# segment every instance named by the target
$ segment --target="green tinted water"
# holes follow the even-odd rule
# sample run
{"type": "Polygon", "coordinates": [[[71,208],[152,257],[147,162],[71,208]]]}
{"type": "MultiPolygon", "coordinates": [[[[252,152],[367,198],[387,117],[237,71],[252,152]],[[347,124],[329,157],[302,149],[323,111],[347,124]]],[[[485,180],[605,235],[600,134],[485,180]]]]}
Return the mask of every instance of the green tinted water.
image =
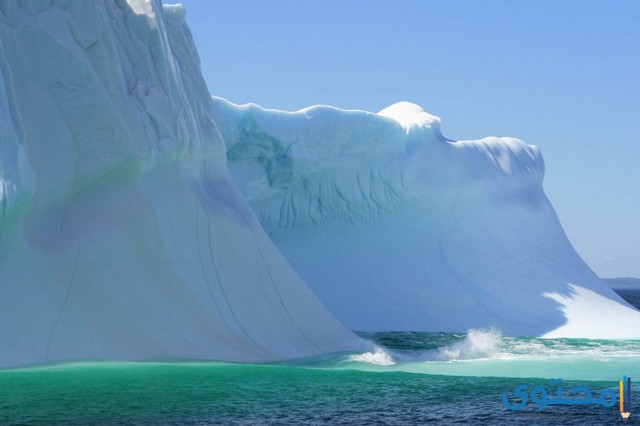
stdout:
{"type": "MultiPolygon", "coordinates": [[[[549,382],[549,378],[563,378],[565,391],[579,385],[588,387],[596,395],[603,389],[616,389],[623,374],[640,381],[640,341],[598,341],[582,339],[540,339],[504,337],[493,331],[473,331],[465,335],[438,333],[375,333],[362,336],[377,343],[378,349],[362,354],[343,354],[269,365],[245,365],[211,362],[125,363],[90,362],[0,371],[0,425],[169,424],[378,424],[401,425],[432,423],[509,424],[622,424],[617,405],[608,409],[598,405],[570,406],[551,406],[541,410],[532,402],[521,412],[509,410],[501,401],[503,391],[511,397],[516,386],[526,384],[529,389],[540,384],[555,395],[556,387],[549,382]]],[[[640,389],[633,384],[632,417],[626,424],[638,424],[639,413],[634,414],[640,389]]]]}

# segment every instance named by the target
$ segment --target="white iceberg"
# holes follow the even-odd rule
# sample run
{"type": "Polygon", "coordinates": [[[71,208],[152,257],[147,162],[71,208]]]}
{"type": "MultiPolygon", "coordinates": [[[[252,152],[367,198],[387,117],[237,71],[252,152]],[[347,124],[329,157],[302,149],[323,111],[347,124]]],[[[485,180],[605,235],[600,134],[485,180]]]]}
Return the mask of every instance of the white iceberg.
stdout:
{"type": "Polygon", "coordinates": [[[479,140],[453,141],[441,136],[440,119],[409,102],[401,102],[376,113],[317,106],[294,112],[272,111],[252,104],[240,106],[214,96],[214,106],[220,129],[227,144],[230,170],[271,238],[327,307],[352,330],[411,330],[464,331],[471,328],[496,328],[509,335],[604,338],[640,338],[640,314],[603,283],[580,258],[567,239],[542,186],[544,165],[540,150],[517,139],[492,137],[479,140]]]}
{"type": "Polygon", "coordinates": [[[0,367],[74,359],[131,360],[170,357],[247,361],[266,361],[360,348],[363,342],[331,316],[270,242],[252,211],[228,176],[224,145],[214,121],[209,94],[200,73],[198,56],[184,19],[184,8],[137,0],[0,2],[0,367]]]}

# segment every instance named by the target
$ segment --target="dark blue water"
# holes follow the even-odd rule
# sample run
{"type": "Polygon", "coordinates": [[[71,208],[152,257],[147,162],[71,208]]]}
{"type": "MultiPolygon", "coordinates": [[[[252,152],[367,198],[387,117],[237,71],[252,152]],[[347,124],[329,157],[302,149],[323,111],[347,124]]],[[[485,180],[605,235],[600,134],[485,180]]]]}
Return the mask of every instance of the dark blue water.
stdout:
{"type": "Polygon", "coordinates": [[[640,289],[614,289],[618,294],[628,302],[640,310],[640,289]]]}

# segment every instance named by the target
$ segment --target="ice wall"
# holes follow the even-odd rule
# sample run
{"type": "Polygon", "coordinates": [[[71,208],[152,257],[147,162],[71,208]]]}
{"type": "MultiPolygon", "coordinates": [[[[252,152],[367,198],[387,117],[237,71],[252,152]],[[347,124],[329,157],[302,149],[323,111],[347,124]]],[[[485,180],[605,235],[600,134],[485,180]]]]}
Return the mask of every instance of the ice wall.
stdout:
{"type": "Polygon", "coordinates": [[[440,119],[407,102],[396,104],[376,114],[318,106],[291,113],[264,109],[255,105],[236,106],[220,98],[213,98],[216,116],[228,148],[229,168],[272,239],[328,308],[349,327],[356,330],[412,330],[463,331],[469,328],[494,327],[512,335],[587,337],[597,338],[640,337],[640,314],[601,282],[576,253],[566,237],[542,187],[544,164],[538,149],[514,138],[487,138],[480,140],[452,141],[441,136],[440,119]]]}
{"type": "Polygon", "coordinates": [[[248,361],[275,360],[357,348],[362,343],[327,312],[271,243],[227,173],[224,144],[214,122],[209,94],[200,73],[199,60],[185,21],[184,8],[139,0],[53,1],[0,1],[0,367],[74,359],[142,359],[172,357],[248,361]]]}

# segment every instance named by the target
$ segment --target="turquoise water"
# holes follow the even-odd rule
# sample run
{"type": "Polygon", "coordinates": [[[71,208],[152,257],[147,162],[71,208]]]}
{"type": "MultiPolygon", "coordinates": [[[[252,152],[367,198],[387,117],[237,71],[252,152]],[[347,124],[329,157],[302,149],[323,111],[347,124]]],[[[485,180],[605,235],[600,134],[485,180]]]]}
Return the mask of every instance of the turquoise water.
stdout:
{"type": "MultiPolygon", "coordinates": [[[[134,363],[89,362],[0,371],[0,424],[176,424],[195,425],[218,424],[422,424],[426,423],[513,424],[622,424],[617,405],[610,408],[593,405],[550,406],[541,411],[531,402],[520,412],[507,409],[501,401],[502,391],[511,396],[517,385],[544,386],[552,396],[558,387],[548,381],[552,378],[562,378],[566,398],[570,388],[580,385],[589,388],[596,395],[603,389],[616,389],[623,374],[640,379],[640,341],[599,341],[580,339],[531,339],[503,337],[496,331],[476,330],[464,334],[428,333],[372,333],[361,335],[377,343],[378,349],[368,353],[335,355],[293,362],[264,365],[246,365],[212,362],[134,363]]],[[[640,388],[632,384],[632,414],[638,407],[640,388]]],[[[640,424],[638,413],[626,423],[640,424]]]]}

